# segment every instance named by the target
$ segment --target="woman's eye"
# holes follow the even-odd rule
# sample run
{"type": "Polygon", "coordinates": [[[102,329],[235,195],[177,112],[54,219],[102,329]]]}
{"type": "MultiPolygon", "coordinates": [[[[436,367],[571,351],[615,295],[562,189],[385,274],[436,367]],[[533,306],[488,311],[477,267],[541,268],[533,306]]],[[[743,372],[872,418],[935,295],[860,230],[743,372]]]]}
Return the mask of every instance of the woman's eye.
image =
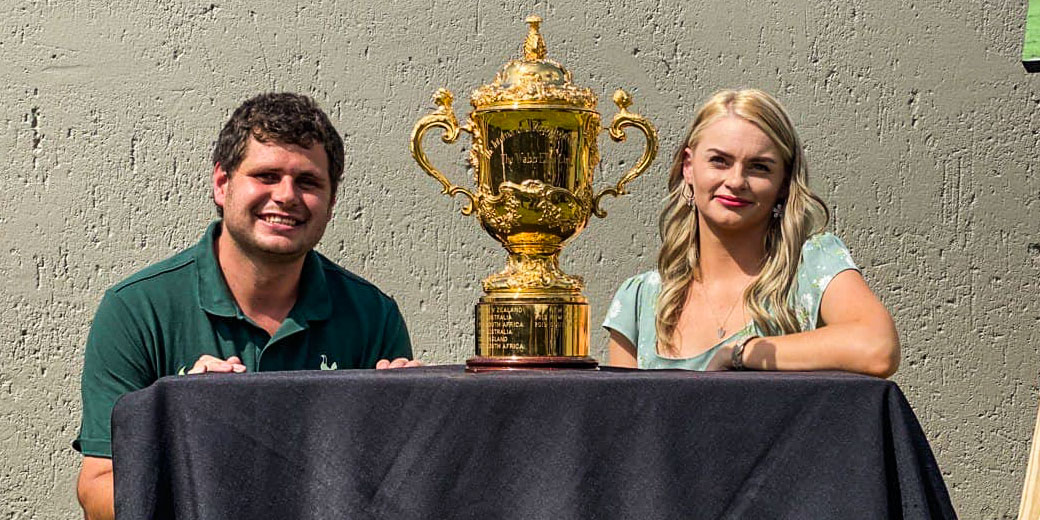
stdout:
{"type": "Polygon", "coordinates": [[[723,165],[725,164],[725,160],[723,157],[719,156],[711,156],[713,157],[709,157],[709,162],[713,164],[723,165]]]}

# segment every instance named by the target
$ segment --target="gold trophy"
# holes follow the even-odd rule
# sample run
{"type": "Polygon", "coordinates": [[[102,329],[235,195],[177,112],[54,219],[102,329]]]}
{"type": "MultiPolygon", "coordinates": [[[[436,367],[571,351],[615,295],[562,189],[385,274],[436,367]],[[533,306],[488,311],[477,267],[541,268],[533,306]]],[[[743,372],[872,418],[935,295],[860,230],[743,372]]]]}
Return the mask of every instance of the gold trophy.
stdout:
{"type": "Polygon", "coordinates": [[[640,115],[628,111],[632,97],[623,90],[616,91],[613,98],[619,109],[607,131],[616,143],[626,140],[625,127],[634,126],[646,135],[646,147],[637,163],[613,186],[593,195],[592,187],[594,171],[599,162],[597,138],[603,128],[596,108],[597,98],[591,90],[573,85],[571,73],[558,63],[546,58],[546,45],[539,31],[540,17],[528,16],[529,31],[523,46],[523,58],[508,62],[491,83],[473,91],[470,101],[474,109],[465,124],[460,125],[452,109],[452,92],[440,88],[433,97],[437,110],[419,120],[412,133],[409,150],[422,169],[442,185],[444,195],[465,195],[469,200],[461,214],[477,216],[482,227],[508,250],[507,268],[482,280],[485,292],[476,307],[476,356],[466,362],[469,371],[523,368],[596,368],[598,362],[589,356],[588,304],[582,293],[583,279],[561,272],[557,258],[564,244],[583,230],[591,215],[607,216],[599,204],[604,195],[618,196],[626,193],[625,186],[648,168],[657,153],[657,134],[652,124],[640,115]],[[453,184],[430,163],[421,145],[425,133],[435,127],[443,129],[442,142],[453,143],[463,130],[473,135],[469,156],[477,187],[475,193],[453,184]]]}

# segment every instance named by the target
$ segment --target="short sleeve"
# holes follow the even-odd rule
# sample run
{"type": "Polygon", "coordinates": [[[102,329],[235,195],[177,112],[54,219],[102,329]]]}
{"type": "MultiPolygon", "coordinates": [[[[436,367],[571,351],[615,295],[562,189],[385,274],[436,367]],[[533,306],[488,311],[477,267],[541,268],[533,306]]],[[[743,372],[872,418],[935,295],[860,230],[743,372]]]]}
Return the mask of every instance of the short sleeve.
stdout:
{"type": "Polygon", "coordinates": [[[831,280],[838,274],[846,270],[858,270],[846,245],[836,236],[830,233],[822,233],[809,238],[803,246],[800,263],[797,274],[796,292],[793,296],[794,304],[802,330],[812,330],[816,328],[823,295],[831,280]]]}
{"type": "Polygon", "coordinates": [[[134,318],[129,308],[116,292],[108,291],[104,296],[94,317],[87,340],[81,386],[83,403],[81,427],[79,435],[72,446],[84,455],[111,458],[111,413],[117,399],[126,393],[144,388],[156,380],[154,365],[150,360],[146,344],[150,335],[134,318]]]}
{"type": "Polygon", "coordinates": [[[409,335],[405,322],[395,301],[391,299],[389,307],[387,311],[384,340],[381,352],[377,359],[387,359],[391,360],[402,357],[409,359],[413,359],[413,353],[409,335]]]}
{"type": "Polygon", "coordinates": [[[633,345],[638,346],[639,334],[638,320],[641,308],[640,290],[645,282],[645,274],[631,277],[620,285],[609,307],[602,326],[607,329],[612,329],[626,337],[633,345]]]}

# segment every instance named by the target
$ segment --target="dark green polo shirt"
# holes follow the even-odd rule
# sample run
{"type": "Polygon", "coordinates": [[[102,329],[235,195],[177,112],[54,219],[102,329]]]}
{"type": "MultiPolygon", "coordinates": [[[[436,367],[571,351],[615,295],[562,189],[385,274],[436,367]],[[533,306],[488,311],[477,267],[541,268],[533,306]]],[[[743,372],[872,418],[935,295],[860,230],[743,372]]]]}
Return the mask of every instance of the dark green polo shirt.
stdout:
{"type": "Polygon", "coordinates": [[[82,379],[83,414],[80,432],[72,446],[85,455],[111,457],[110,417],[114,403],[120,395],[149,386],[160,377],[188,372],[198,358],[206,353],[222,359],[238,355],[250,372],[261,371],[372,368],[378,360],[412,356],[407,329],[395,302],[370,283],[340,267],[315,251],[308,253],[303,266],[297,301],[273,337],[242,313],[226,285],[215,255],[214,242],[221,229],[219,220],[210,225],[201,241],[195,246],[135,274],[108,290],[99,305],[87,341],[82,379]]]}

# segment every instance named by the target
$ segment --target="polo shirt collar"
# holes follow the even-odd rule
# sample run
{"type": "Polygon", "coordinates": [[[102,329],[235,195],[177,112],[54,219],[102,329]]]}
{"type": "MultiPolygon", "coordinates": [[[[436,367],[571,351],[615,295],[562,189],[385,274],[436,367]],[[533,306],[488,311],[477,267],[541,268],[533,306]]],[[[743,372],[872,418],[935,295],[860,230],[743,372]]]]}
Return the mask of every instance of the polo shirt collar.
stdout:
{"type": "MultiPolygon", "coordinates": [[[[195,260],[197,266],[199,305],[207,313],[219,316],[244,318],[225,281],[216,256],[216,240],[221,231],[222,221],[218,219],[210,224],[201,240],[195,247],[195,260]]],[[[299,320],[302,325],[309,321],[328,319],[331,314],[331,301],[321,259],[314,250],[307,253],[301,273],[300,284],[297,300],[287,319],[299,320]]]]}

